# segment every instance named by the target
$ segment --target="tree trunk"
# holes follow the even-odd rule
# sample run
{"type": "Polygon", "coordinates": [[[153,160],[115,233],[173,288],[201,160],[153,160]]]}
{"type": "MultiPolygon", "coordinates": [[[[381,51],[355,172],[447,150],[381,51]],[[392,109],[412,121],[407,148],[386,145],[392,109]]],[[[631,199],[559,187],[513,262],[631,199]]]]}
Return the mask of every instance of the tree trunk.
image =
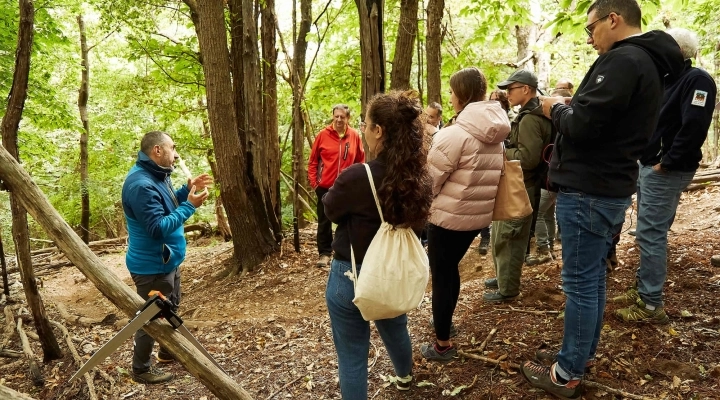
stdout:
{"type": "Polygon", "coordinates": [[[80,225],[82,241],[89,244],[89,233],[90,205],[88,183],[88,149],[89,123],[87,109],[87,104],[89,96],[89,69],[88,48],[86,38],[84,21],[82,15],[78,15],[77,19],[80,33],[81,53],[81,82],[79,90],[78,103],[79,112],[83,127],[80,137],[80,166],[81,188],[81,223],[80,225]]]}
{"type": "MultiPolygon", "coordinates": [[[[720,112],[717,110],[714,111],[713,121],[712,140],[708,138],[708,142],[710,149],[709,153],[712,157],[711,162],[717,162],[718,158],[719,149],[720,129],[720,112]]],[[[720,42],[718,42],[715,47],[714,60],[716,77],[715,78],[717,82],[720,78],[720,42]]],[[[715,102],[717,103],[718,100],[716,96],[715,102]]]]}
{"type": "Polygon", "coordinates": [[[427,61],[426,65],[427,79],[427,100],[428,104],[435,102],[442,104],[441,87],[441,67],[442,63],[441,52],[441,40],[442,42],[441,28],[444,6],[444,0],[429,0],[427,8],[426,49],[426,53],[427,61]]]}
{"type": "MultiPolygon", "coordinates": [[[[355,0],[359,15],[360,29],[361,71],[361,116],[365,115],[367,103],[374,95],[385,91],[385,57],[383,27],[383,20],[384,0],[355,0]]],[[[376,155],[371,153],[363,135],[363,143],[366,155],[366,162],[374,159],[376,155]]]]}
{"type": "Polygon", "coordinates": [[[522,26],[516,25],[515,28],[517,48],[517,58],[518,62],[517,69],[524,69],[535,73],[535,64],[534,53],[530,45],[536,42],[537,30],[534,24],[526,26],[522,26]]]}
{"type": "Polygon", "coordinates": [[[280,171],[281,165],[279,144],[277,90],[277,71],[276,64],[277,60],[275,14],[275,0],[265,0],[262,4],[261,14],[262,22],[261,27],[262,51],[263,89],[262,93],[265,143],[267,150],[267,162],[265,166],[268,178],[273,217],[271,221],[277,221],[273,228],[279,234],[282,230],[281,224],[280,171]]]}
{"type": "MultiPolygon", "coordinates": [[[[224,210],[222,202],[222,195],[216,196],[215,208],[215,212],[218,231],[226,242],[232,239],[232,234],[224,210]]],[[[207,153],[207,159],[214,177],[218,177],[217,164],[214,158],[213,152],[210,148],[207,153]]],[[[215,185],[221,184],[217,178],[215,178],[215,185]]]]}
{"type": "Polygon", "coordinates": [[[306,56],[308,44],[306,37],[310,30],[312,5],[311,0],[300,0],[300,19],[299,28],[293,48],[293,61],[291,75],[293,94],[293,128],[292,146],[293,150],[292,157],[293,199],[293,217],[294,245],[296,253],[300,251],[299,228],[304,224],[303,207],[299,198],[300,194],[299,186],[306,181],[306,166],[304,152],[304,142],[305,122],[302,107],[306,77],[306,56]]]}
{"type": "MultiPolygon", "coordinates": [[[[42,299],[39,293],[33,270],[30,252],[28,226],[26,212],[16,194],[12,192],[12,186],[8,185],[11,189],[10,198],[12,217],[12,232],[16,250],[17,262],[21,272],[21,278],[27,301],[32,313],[36,329],[43,349],[45,362],[61,358],[62,353],[47,318],[42,299]]],[[[31,0],[20,0],[20,22],[19,26],[15,68],[12,87],[9,95],[6,113],[2,120],[2,142],[9,155],[19,161],[17,141],[17,134],[27,93],[34,24],[34,6],[31,0]]]]}
{"type": "MultiPolygon", "coordinates": [[[[108,299],[128,316],[132,318],[144,302],[142,298],[116,275],[107,268],[99,258],[87,247],[53,207],[45,196],[29,175],[5,149],[0,147],[0,178],[5,181],[21,203],[68,258],[108,299]]],[[[198,349],[167,323],[158,318],[142,328],[164,347],[170,351],[184,367],[214,394],[221,399],[253,399],[230,377],[206,358],[198,349]]]]}
{"type": "Polygon", "coordinates": [[[400,17],[391,74],[391,80],[390,89],[405,90],[410,88],[410,78],[413,59],[415,41],[418,29],[418,0],[401,0],[400,8],[401,12],[400,17]]]}
{"type": "MultiPolygon", "coordinates": [[[[201,53],[206,84],[209,123],[218,166],[218,177],[221,183],[221,192],[231,230],[235,257],[238,264],[226,272],[231,275],[237,273],[241,268],[243,272],[250,271],[270,254],[278,250],[277,232],[273,231],[268,211],[273,209],[267,207],[263,190],[252,174],[253,157],[257,154],[247,151],[245,131],[238,131],[238,114],[246,112],[242,107],[235,107],[242,91],[233,92],[231,73],[240,73],[236,66],[232,70],[228,52],[223,5],[222,0],[203,0],[196,3],[191,0],[185,0],[192,12],[201,53]]],[[[238,35],[236,13],[231,28],[232,36],[238,35]]],[[[233,60],[239,62],[236,45],[233,44],[233,60]]],[[[262,109],[254,107],[255,117],[259,117],[262,109]]]]}
{"type": "Polygon", "coordinates": [[[0,234],[0,264],[2,271],[1,270],[2,277],[3,289],[3,293],[8,297],[10,296],[9,287],[7,267],[4,250],[4,247],[1,232],[0,234]]]}

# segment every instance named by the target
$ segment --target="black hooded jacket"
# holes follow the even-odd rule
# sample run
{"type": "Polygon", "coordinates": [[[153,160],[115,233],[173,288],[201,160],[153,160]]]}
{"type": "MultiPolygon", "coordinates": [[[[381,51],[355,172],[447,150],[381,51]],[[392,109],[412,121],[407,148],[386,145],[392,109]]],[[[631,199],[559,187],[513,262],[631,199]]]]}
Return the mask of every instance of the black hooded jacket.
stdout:
{"type": "Polygon", "coordinates": [[[637,164],[656,126],[663,97],[663,89],[665,81],[675,81],[685,67],[679,46],[672,37],[661,31],[652,31],[639,35],[635,35],[615,43],[610,51],[598,57],[582,81],[569,106],[562,105],[553,107],[551,117],[558,131],[550,166],[549,177],[551,184],[557,187],[572,189],[593,195],[612,197],[626,197],[635,193],[638,174],[637,164]]]}

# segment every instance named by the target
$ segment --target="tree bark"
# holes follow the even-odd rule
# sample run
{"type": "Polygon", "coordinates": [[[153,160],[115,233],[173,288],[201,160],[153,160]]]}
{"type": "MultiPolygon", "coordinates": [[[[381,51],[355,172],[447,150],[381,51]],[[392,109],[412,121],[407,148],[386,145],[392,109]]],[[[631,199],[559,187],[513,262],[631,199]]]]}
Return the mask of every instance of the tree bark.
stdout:
{"type": "Polygon", "coordinates": [[[7,400],[34,400],[34,398],[22,393],[18,392],[6,387],[7,386],[0,385],[0,398],[7,400]]]}
{"type": "Polygon", "coordinates": [[[518,69],[524,69],[535,73],[535,60],[533,55],[534,53],[531,48],[531,44],[535,43],[537,34],[535,26],[532,24],[527,26],[522,26],[516,25],[515,28],[517,51],[518,69]]]}
{"type": "Polygon", "coordinates": [[[0,235],[0,266],[2,270],[1,272],[2,276],[3,289],[3,293],[8,297],[10,296],[9,288],[9,284],[7,274],[8,274],[3,242],[1,232],[0,235]]]}
{"type": "Polygon", "coordinates": [[[418,29],[418,0],[400,0],[400,7],[401,12],[392,66],[390,89],[405,90],[410,88],[410,78],[413,61],[414,47],[418,29]]]}
{"type": "MultiPolygon", "coordinates": [[[[717,110],[714,111],[713,121],[712,140],[707,140],[710,148],[710,152],[709,153],[712,157],[711,162],[717,162],[718,158],[719,151],[720,127],[720,112],[717,110]]],[[[714,60],[716,77],[715,78],[717,82],[720,77],[720,40],[715,46],[714,60]]],[[[715,102],[717,103],[718,100],[716,96],[715,102]]]]}
{"type": "MultiPolygon", "coordinates": [[[[365,115],[367,103],[374,95],[385,91],[385,57],[383,27],[384,0],[355,0],[359,15],[360,29],[361,71],[361,116],[365,115]]],[[[366,162],[374,159],[376,155],[371,153],[363,135],[363,143],[366,155],[366,162]]]]}
{"type": "MultiPolygon", "coordinates": [[[[53,207],[39,188],[11,155],[4,148],[0,148],[0,179],[4,180],[20,202],[69,259],[106,297],[129,317],[133,317],[135,313],[144,303],[141,297],[103,264],[101,260],[87,247],[53,207]]],[[[209,360],[192,344],[168,324],[159,319],[146,324],[143,329],[164,347],[168,349],[189,372],[203,383],[213,394],[222,399],[253,399],[235,381],[209,360]]]]}
{"type": "MultiPolygon", "coordinates": [[[[63,355],[47,318],[43,302],[38,290],[31,259],[27,218],[26,212],[16,194],[11,191],[10,200],[12,216],[12,232],[16,250],[17,262],[21,272],[21,278],[27,301],[32,313],[35,325],[43,350],[45,362],[61,358],[63,355]]],[[[34,6],[31,0],[20,0],[20,21],[18,35],[18,42],[13,82],[8,101],[6,113],[2,120],[2,141],[8,155],[19,161],[17,138],[18,129],[27,93],[34,24],[34,6]]]]}
{"type": "Polygon", "coordinates": [[[81,55],[81,82],[79,90],[78,103],[79,112],[83,127],[80,137],[80,166],[81,188],[81,221],[80,225],[82,241],[89,244],[89,235],[90,205],[88,183],[88,149],[89,123],[87,109],[87,104],[89,96],[89,68],[88,49],[83,18],[82,14],[77,17],[80,33],[81,55]]]}
{"type": "MultiPolygon", "coordinates": [[[[224,209],[222,199],[222,195],[217,195],[215,203],[215,212],[218,231],[226,242],[232,239],[232,235],[224,209]]],[[[208,164],[210,165],[213,176],[216,177],[215,183],[216,185],[221,184],[218,179],[217,163],[214,158],[213,152],[210,148],[207,153],[208,164]]]]}
{"type": "Polygon", "coordinates": [[[427,61],[426,65],[427,77],[427,100],[428,104],[435,102],[442,104],[441,87],[441,67],[442,63],[441,52],[441,40],[442,42],[441,27],[445,0],[429,0],[426,12],[427,14],[426,53],[427,61]]]}
{"type": "MultiPolygon", "coordinates": [[[[278,250],[279,246],[275,236],[281,233],[273,231],[265,199],[269,199],[258,181],[254,180],[253,169],[255,153],[248,151],[245,132],[238,129],[238,115],[245,112],[242,107],[236,107],[236,101],[242,100],[242,87],[234,93],[231,72],[238,74],[242,72],[236,66],[231,69],[224,18],[223,0],[203,0],[196,3],[197,32],[202,57],[206,87],[209,123],[218,166],[219,179],[221,183],[221,193],[232,234],[234,252],[237,264],[225,272],[231,275],[240,271],[249,272],[268,255],[278,250]]],[[[231,36],[238,35],[236,7],[240,0],[231,0],[231,7],[231,36]]],[[[233,61],[239,62],[236,40],[233,40],[233,61]]],[[[262,108],[253,108],[256,118],[261,113],[262,108]]]]}

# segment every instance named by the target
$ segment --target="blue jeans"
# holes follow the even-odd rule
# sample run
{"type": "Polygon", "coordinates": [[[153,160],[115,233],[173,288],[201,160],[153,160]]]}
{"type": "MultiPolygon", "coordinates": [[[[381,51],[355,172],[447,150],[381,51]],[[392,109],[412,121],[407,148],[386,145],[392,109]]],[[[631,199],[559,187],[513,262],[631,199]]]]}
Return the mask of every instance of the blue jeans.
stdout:
{"type": "Polygon", "coordinates": [[[606,269],[605,258],[612,242],[612,228],[624,220],[625,212],[631,202],[631,197],[617,198],[590,195],[572,190],[560,190],[557,197],[556,214],[561,229],[563,266],[561,274],[566,301],[563,342],[561,350],[558,355],[558,364],[561,376],[571,379],[582,379],[586,362],[594,358],[598,345],[606,300],[606,269]]]}
{"type": "Polygon", "coordinates": [[[641,166],[639,178],[637,185],[638,191],[638,211],[636,235],[636,240],[640,249],[640,264],[636,275],[639,293],[642,300],[648,305],[663,306],[662,293],[667,274],[667,234],[673,222],[682,191],[688,186],[694,176],[694,172],[683,172],[675,171],[657,172],[653,170],[651,166],[641,166]]]}
{"type": "MultiPolygon", "coordinates": [[[[327,307],[330,317],[333,339],[338,358],[339,376],[342,398],[346,400],[357,399],[367,400],[368,376],[368,358],[370,343],[370,323],[364,320],[359,310],[352,301],[354,297],[354,286],[352,281],[346,274],[352,275],[352,268],[350,262],[333,259],[325,295],[327,307]]],[[[397,376],[402,377],[408,376],[412,370],[412,348],[407,327],[407,315],[403,315],[390,319],[374,321],[392,362],[397,376]]],[[[355,264],[359,275],[361,266],[355,264]]]]}
{"type": "Polygon", "coordinates": [[[555,227],[556,223],[555,218],[555,205],[557,194],[554,192],[543,189],[541,189],[541,195],[538,210],[538,215],[535,227],[536,244],[538,248],[552,248],[555,237],[555,227]]]}

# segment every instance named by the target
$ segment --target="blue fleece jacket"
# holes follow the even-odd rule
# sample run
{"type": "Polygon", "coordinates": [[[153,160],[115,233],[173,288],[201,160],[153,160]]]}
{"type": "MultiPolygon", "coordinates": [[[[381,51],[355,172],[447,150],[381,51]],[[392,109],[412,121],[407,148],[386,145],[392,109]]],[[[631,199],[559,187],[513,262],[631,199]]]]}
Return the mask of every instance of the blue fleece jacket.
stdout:
{"type": "Polygon", "coordinates": [[[143,152],[139,152],[136,163],[129,172],[125,180],[122,191],[122,203],[128,231],[128,250],[126,256],[126,265],[131,273],[140,275],[165,274],[172,272],[181,264],[185,257],[186,247],[183,223],[195,212],[195,208],[187,199],[189,191],[186,185],[174,192],[170,178],[172,169],[159,166],[143,152]]]}

